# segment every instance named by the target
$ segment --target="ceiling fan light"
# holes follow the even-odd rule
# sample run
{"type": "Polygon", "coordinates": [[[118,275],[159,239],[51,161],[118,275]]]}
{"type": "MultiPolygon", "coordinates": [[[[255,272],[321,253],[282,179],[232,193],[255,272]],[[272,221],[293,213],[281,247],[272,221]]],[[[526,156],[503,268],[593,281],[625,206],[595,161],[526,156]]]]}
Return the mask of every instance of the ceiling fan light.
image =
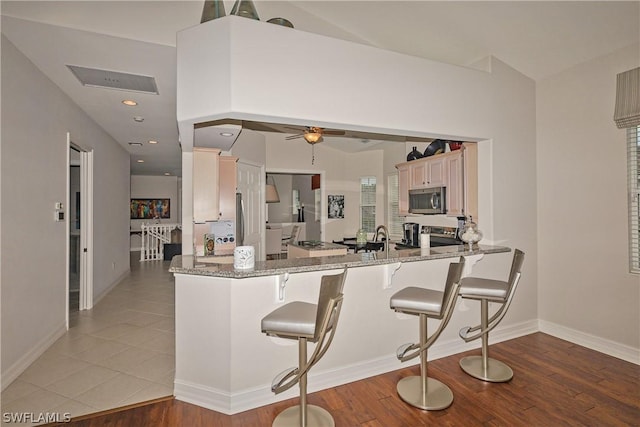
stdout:
{"type": "Polygon", "coordinates": [[[309,132],[304,134],[304,139],[309,143],[313,144],[318,142],[322,136],[322,134],[318,132],[309,132]]]}

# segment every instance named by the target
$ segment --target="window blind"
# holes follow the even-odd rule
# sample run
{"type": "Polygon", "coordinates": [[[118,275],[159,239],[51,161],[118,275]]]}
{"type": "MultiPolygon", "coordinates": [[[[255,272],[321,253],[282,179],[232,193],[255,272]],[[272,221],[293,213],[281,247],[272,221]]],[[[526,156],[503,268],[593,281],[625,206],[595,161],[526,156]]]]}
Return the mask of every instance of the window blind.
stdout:
{"type": "Polygon", "coordinates": [[[387,182],[387,199],[388,197],[387,208],[388,216],[387,221],[390,237],[394,239],[401,239],[403,236],[403,225],[402,227],[403,220],[399,213],[399,199],[398,176],[397,172],[392,174],[388,175],[387,182]]]}
{"type": "Polygon", "coordinates": [[[640,126],[628,128],[627,133],[628,159],[628,178],[629,200],[629,243],[630,271],[634,273],[640,273],[640,211],[639,207],[640,203],[640,126]]]}
{"type": "Polygon", "coordinates": [[[626,128],[640,126],[640,67],[618,74],[617,76],[616,99],[614,119],[618,128],[626,128]]]}
{"type": "Polygon", "coordinates": [[[361,178],[360,195],[360,227],[369,233],[374,233],[376,225],[376,177],[365,177],[361,178]]]}

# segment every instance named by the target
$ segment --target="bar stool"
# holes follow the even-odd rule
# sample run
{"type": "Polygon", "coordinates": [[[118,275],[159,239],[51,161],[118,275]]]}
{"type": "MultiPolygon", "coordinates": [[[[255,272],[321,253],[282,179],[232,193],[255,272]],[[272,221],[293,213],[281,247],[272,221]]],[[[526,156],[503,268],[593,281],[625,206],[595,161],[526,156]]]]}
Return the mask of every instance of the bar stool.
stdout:
{"type": "Polygon", "coordinates": [[[482,337],[482,351],[481,356],[468,356],[461,359],[459,363],[462,369],[471,376],[484,381],[493,382],[505,382],[511,380],[513,376],[513,371],[508,365],[495,359],[489,358],[488,340],[489,332],[497,326],[504,316],[511,302],[521,275],[521,270],[524,259],[524,253],[516,248],[514,255],[508,281],[503,281],[472,277],[462,279],[459,292],[462,298],[479,300],[481,304],[481,322],[478,326],[462,328],[459,333],[460,337],[466,342],[482,337]],[[490,319],[488,316],[488,302],[498,303],[502,305],[490,319]]]}
{"type": "Polygon", "coordinates": [[[420,355],[420,376],[411,376],[401,379],[397,385],[397,391],[402,400],[415,407],[426,410],[440,410],[449,407],[453,401],[453,394],[448,386],[437,380],[427,376],[427,349],[434,343],[446,326],[451,316],[457,298],[460,279],[464,266],[464,258],[461,257],[460,262],[450,264],[444,290],[440,291],[417,287],[407,287],[394,294],[390,300],[390,307],[398,312],[419,316],[419,343],[405,344],[399,347],[397,351],[397,357],[401,362],[408,361],[420,355]],[[437,329],[432,335],[428,337],[427,324],[428,318],[433,318],[441,320],[437,329]]]}
{"type": "Polygon", "coordinates": [[[307,426],[329,427],[335,425],[333,418],[329,412],[320,407],[307,404],[307,374],[309,370],[326,352],[334,337],[343,299],[342,292],[345,280],[347,268],[341,274],[322,276],[318,304],[297,301],[289,303],[275,310],[261,320],[262,332],[272,336],[298,340],[299,359],[298,366],[286,370],[275,377],[272,383],[271,390],[277,394],[287,390],[299,382],[300,392],[300,404],[289,408],[280,413],[273,421],[273,426],[307,426]],[[307,361],[307,342],[317,343],[311,357],[307,361]]]}

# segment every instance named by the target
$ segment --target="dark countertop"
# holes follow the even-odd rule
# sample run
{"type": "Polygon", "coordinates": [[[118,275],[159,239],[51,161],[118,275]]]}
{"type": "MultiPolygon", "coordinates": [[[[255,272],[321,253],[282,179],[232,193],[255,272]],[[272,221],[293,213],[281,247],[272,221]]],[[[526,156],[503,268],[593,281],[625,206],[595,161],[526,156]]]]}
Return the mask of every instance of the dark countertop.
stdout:
{"type": "Polygon", "coordinates": [[[290,243],[290,245],[299,247],[304,249],[317,250],[328,250],[343,249],[345,245],[341,245],[327,242],[312,240],[310,241],[300,241],[296,243],[290,243]]]}
{"type": "Polygon", "coordinates": [[[327,270],[349,267],[349,268],[389,264],[400,262],[413,262],[473,255],[509,252],[511,248],[499,246],[480,245],[471,252],[466,245],[436,247],[426,250],[416,249],[390,250],[388,260],[383,252],[369,252],[334,256],[262,261],[255,263],[255,268],[248,270],[234,270],[232,260],[229,264],[229,257],[221,258],[221,263],[213,263],[210,259],[208,263],[198,262],[193,255],[180,255],[173,258],[169,271],[176,274],[182,274],[240,279],[245,278],[327,270]]]}

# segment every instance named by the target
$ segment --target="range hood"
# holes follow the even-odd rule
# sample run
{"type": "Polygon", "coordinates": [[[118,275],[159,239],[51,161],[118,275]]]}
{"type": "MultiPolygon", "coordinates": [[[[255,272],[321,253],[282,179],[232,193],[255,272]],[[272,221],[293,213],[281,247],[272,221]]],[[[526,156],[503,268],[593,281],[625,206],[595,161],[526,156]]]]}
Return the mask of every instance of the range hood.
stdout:
{"type": "Polygon", "coordinates": [[[242,123],[238,120],[226,120],[222,121],[216,121],[194,124],[194,147],[217,148],[227,152],[233,145],[242,131],[242,123]]]}

